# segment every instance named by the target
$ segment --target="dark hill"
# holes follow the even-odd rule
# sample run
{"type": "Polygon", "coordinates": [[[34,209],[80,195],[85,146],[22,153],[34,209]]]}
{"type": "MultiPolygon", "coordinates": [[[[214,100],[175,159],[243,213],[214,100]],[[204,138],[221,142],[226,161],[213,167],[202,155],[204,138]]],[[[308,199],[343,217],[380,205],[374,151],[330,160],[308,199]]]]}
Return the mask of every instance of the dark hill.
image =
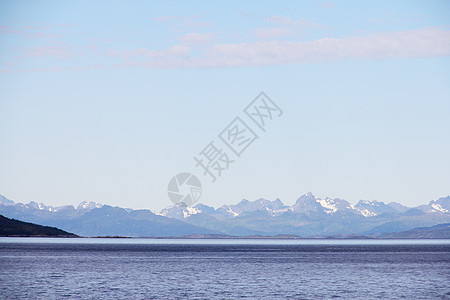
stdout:
{"type": "Polygon", "coordinates": [[[416,228],[411,230],[393,233],[382,236],[385,238],[411,238],[415,239],[419,238],[424,239],[450,239],[450,223],[446,223],[444,224],[440,224],[430,227],[424,227],[416,228]]]}
{"type": "Polygon", "coordinates": [[[77,237],[77,235],[70,233],[54,227],[44,226],[39,225],[31,223],[24,222],[14,219],[10,219],[0,215],[0,236],[5,236],[28,237],[77,237]]]}

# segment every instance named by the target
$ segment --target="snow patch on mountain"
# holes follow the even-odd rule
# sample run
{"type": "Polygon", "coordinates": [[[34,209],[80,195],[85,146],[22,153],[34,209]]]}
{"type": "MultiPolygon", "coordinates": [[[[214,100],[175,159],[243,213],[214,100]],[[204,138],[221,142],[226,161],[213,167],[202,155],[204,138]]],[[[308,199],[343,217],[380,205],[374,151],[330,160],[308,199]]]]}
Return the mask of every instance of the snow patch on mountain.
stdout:
{"type": "Polygon", "coordinates": [[[431,204],[432,209],[435,211],[443,212],[445,213],[449,212],[449,210],[442,208],[442,206],[438,204],[431,204]]]}
{"type": "Polygon", "coordinates": [[[163,209],[158,213],[156,213],[156,214],[161,216],[183,220],[193,215],[198,214],[202,212],[201,210],[195,207],[190,207],[186,205],[183,203],[180,203],[173,205],[163,209]]]}
{"type": "Polygon", "coordinates": [[[229,213],[235,217],[239,215],[239,212],[237,212],[233,211],[233,210],[230,206],[226,206],[226,212],[229,213]]]}
{"type": "MultiPolygon", "coordinates": [[[[75,208],[71,205],[67,205],[55,207],[54,206],[46,205],[43,203],[38,203],[34,201],[30,201],[30,202],[26,204],[22,203],[16,203],[8,199],[1,195],[0,196],[0,205],[9,206],[16,206],[21,207],[24,209],[36,210],[39,211],[46,212],[46,211],[54,213],[59,212],[63,210],[75,210],[75,208]]],[[[93,209],[103,207],[103,204],[98,203],[91,201],[83,201],[78,205],[76,210],[78,210],[85,212],[89,211],[93,209]]]]}
{"type": "Polygon", "coordinates": [[[365,217],[370,217],[377,216],[377,214],[366,209],[358,209],[359,212],[365,217]]]}
{"type": "Polygon", "coordinates": [[[316,203],[317,201],[322,207],[326,209],[326,211],[324,211],[328,214],[331,214],[337,211],[338,209],[336,206],[336,205],[332,199],[327,198],[325,199],[316,199],[316,203]]]}
{"type": "Polygon", "coordinates": [[[183,214],[184,218],[186,218],[192,215],[194,215],[202,212],[198,209],[193,207],[186,207],[184,211],[183,209],[183,214]]]}
{"type": "Polygon", "coordinates": [[[88,209],[90,210],[96,208],[100,208],[104,205],[102,204],[91,201],[82,201],[77,207],[77,209],[88,209]]]}

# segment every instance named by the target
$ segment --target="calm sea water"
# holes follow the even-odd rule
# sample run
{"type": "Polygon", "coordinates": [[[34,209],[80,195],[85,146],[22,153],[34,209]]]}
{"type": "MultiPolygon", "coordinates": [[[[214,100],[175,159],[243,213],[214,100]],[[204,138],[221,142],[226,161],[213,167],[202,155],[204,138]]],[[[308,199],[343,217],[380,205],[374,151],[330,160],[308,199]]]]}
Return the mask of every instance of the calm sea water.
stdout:
{"type": "Polygon", "coordinates": [[[295,298],[299,299],[328,298],[361,299],[450,299],[450,241],[378,241],[340,240],[336,241],[312,240],[170,240],[112,239],[34,239],[0,238],[0,299],[59,299],[64,297],[81,299],[230,299],[235,298],[274,299],[295,298]]]}

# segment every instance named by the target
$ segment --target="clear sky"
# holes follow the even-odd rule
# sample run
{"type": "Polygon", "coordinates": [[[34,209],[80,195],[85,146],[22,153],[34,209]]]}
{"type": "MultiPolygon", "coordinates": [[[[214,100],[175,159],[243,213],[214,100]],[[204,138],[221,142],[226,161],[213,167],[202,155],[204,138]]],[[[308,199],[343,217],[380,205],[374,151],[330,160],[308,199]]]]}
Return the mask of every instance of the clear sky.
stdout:
{"type": "Polygon", "coordinates": [[[186,171],[198,176],[204,188],[200,202],[213,206],[236,203],[242,199],[277,198],[290,205],[302,194],[309,192],[321,197],[342,198],[354,203],[361,199],[399,202],[410,206],[422,204],[450,194],[450,1],[121,1],[0,1],[0,193],[17,202],[37,201],[52,205],[75,204],[87,200],[126,207],[158,210],[172,204],[167,195],[167,185],[174,175],[186,171]],[[218,136],[237,115],[260,136],[238,158],[222,143],[218,136]],[[234,161],[213,184],[196,165],[194,158],[212,141],[234,161]],[[283,116],[273,119],[263,133],[242,111],[262,90],[283,110],[283,116]]]}

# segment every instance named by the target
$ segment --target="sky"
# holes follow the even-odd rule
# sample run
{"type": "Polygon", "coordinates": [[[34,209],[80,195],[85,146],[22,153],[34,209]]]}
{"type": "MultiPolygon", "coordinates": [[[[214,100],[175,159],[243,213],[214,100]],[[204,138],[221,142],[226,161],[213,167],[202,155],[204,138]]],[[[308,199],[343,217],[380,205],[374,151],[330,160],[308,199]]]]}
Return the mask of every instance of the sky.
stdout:
{"type": "Polygon", "coordinates": [[[279,199],[290,206],[303,194],[310,192],[319,197],[342,198],[354,203],[361,200],[395,201],[412,207],[450,195],[450,1],[96,1],[0,1],[0,194],[16,202],[36,201],[55,206],[91,201],[123,207],[159,210],[172,204],[167,192],[169,182],[175,175],[186,172],[198,177],[202,186],[201,203],[216,207],[246,199],[279,199]],[[236,116],[257,136],[238,157],[226,143],[236,116]],[[259,109],[266,115],[264,131],[244,112],[262,91],[270,108],[275,103],[281,111],[259,109]],[[208,170],[217,176],[215,182],[193,158],[206,158],[213,145],[223,169],[220,174],[212,165],[208,170]],[[219,137],[222,132],[228,133],[224,140],[219,137]]]}

